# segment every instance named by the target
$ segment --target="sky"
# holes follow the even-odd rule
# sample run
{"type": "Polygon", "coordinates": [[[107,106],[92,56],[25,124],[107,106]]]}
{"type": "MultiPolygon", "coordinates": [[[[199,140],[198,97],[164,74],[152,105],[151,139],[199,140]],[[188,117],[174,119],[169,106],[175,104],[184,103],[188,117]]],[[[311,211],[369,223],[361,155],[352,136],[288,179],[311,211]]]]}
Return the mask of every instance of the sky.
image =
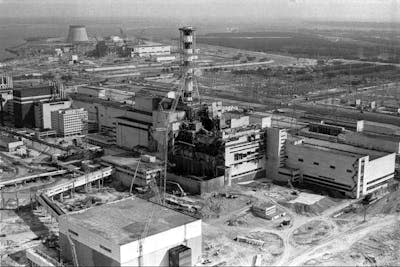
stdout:
{"type": "Polygon", "coordinates": [[[337,20],[356,21],[400,22],[400,0],[0,0],[0,17],[28,18],[34,17],[133,17],[185,18],[204,19],[247,19],[256,20],[297,19],[337,20]]]}

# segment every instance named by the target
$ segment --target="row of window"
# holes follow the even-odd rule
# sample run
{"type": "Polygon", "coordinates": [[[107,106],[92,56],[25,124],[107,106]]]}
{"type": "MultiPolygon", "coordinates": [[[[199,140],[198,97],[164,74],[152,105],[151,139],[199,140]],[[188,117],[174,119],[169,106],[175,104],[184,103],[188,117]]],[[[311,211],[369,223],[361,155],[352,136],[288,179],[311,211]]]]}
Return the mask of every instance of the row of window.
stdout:
{"type": "MultiPolygon", "coordinates": [[[[347,173],[351,173],[354,172],[350,169],[347,169],[346,171],[347,173]]],[[[332,169],[336,169],[336,166],[332,165],[328,166],[332,169]]],[[[304,162],[304,159],[300,158],[298,158],[299,163],[300,162],[304,162]]],[[[319,166],[319,162],[313,162],[313,165],[319,166]]],[[[288,158],[288,156],[284,156],[287,158],[288,158]]]]}

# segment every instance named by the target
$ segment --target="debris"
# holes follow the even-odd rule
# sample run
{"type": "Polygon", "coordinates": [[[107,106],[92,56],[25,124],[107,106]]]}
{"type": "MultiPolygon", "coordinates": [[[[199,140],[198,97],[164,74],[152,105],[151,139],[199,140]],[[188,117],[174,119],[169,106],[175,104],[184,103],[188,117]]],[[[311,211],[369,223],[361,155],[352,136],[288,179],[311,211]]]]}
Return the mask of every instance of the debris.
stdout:
{"type": "Polygon", "coordinates": [[[204,259],[201,259],[201,262],[200,260],[201,264],[204,264],[202,265],[207,264],[211,263],[211,260],[207,258],[206,259],[202,258],[204,259]]]}
{"type": "Polygon", "coordinates": [[[259,246],[263,246],[265,242],[261,240],[250,238],[242,236],[237,236],[234,240],[238,242],[242,242],[247,243],[253,245],[259,246]]]}
{"type": "Polygon", "coordinates": [[[219,196],[230,199],[234,199],[238,198],[238,195],[236,195],[228,193],[220,193],[219,196]]]}
{"type": "Polygon", "coordinates": [[[217,264],[213,265],[213,267],[225,266],[227,263],[226,261],[223,261],[217,264]]]}

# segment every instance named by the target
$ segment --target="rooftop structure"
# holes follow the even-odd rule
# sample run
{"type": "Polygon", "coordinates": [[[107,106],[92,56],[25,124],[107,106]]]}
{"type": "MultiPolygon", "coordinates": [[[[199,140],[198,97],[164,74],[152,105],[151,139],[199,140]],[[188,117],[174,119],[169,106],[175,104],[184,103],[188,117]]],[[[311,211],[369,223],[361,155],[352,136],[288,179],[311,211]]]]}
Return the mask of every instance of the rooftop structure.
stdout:
{"type": "Polygon", "coordinates": [[[162,206],[137,198],[129,198],[89,209],[61,216],[59,220],[61,256],[72,261],[72,250],[74,247],[80,266],[168,266],[169,259],[168,254],[170,250],[181,245],[185,245],[191,250],[190,265],[195,264],[201,254],[201,220],[180,213],[162,206]],[[146,224],[150,224],[147,233],[143,238],[143,233],[146,228],[146,224]],[[151,212],[155,214],[154,219],[149,221],[151,212]],[[74,246],[70,246],[70,242],[74,242],[74,246]]]}

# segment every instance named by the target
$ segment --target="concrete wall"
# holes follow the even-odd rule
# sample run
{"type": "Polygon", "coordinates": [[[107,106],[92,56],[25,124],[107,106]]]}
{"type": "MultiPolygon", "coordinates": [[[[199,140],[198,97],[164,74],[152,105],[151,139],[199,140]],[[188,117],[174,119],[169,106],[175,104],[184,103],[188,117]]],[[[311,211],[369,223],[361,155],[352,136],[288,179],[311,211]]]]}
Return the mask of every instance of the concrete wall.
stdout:
{"type": "Polygon", "coordinates": [[[265,170],[265,149],[264,136],[263,132],[257,132],[255,131],[245,135],[239,136],[237,140],[230,141],[226,141],[225,148],[225,166],[231,168],[231,177],[233,178],[241,176],[256,171],[265,170]]]}
{"type": "Polygon", "coordinates": [[[192,194],[200,194],[209,193],[217,190],[224,187],[225,183],[225,181],[224,176],[220,176],[212,179],[206,180],[198,180],[194,178],[181,176],[170,173],[169,172],[167,178],[169,181],[173,181],[179,183],[185,192],[192,194]]]}
{"type": "Polygon", "coordinates": [[[44,129],[50,129],[52,128],[51,119],[51,113],[58,110],[70,108],[73,102],[69,101],[58,101],[60,102],[46,103],[39,103],[35,105],[35,127],[41,128],[44,129]]]}
{"type": "Polygon", "coordinates": [[[141,146],[148,147],[149,143],[149,131],[148,129],[144,129],[145,126],[135,123],[135,124],[122,122],[118,122],[117,125],[116,137],[117,145],[124,148],[131,149],[136,146],[140,145],[141,146]]]}
{"type": "MultiPolygon", "coordinates": [[[[284,166],[285,159],[284,157],[286,153],[285,149],[285,145],[287,137],[287,133],[285,129],[272,128],[268,128],[266,135],[266,174],[268,178],[279,181],[281,177],[278,174],[279,168],[284,166]]],[[[287,181],[287,178],[284,178],[284,181],[287,181]]]]}
{"type": "Polygon", "coordinates": [[[119,262],[120,258],[120,246],[112,242],[93,232],[88,231],[88,229],[72,223],[68,222],[68,215],[59,217],[59,224],[60,242],[61,254],[68,259],[72,259],[72,256],[70,248],[69,242],[66,236],[69,235],[71,236],[73,240],[77,241],[84,246],[77,247],[75,251],[79,252],[78,257],[82,262],[82,266],[94,266],[94,264],[89,262],[94,260],[92,256],[97,253],[105,255],[109,258],[114,262],[119,262]],[[99,246],[101,245],[110,249],[111,253],[104,250],[99,246]],[[78,234],[78,236],[70,233],[69,229],[78,234]],[[61,243],[61,235],[64,235],[63,241],[61,243]],[[90,252],[88,249],[92,250],[94,252],[90,252]],[[83,263],[88,262],[87,265],[83,263]]]}
{"type": "Polygon", "coordinates": [[[233,184],[241,182],[249,181],[257,179],[265,178],[266,176],[266,171],[264,168],[263,170],[255,171],[239,176],[235,177],[236,178],[231,178],[231,183],[233,184]]]}
{"type": "MultiPolygon", "coordinates": [[[[114,165],[115,171],[112,176],[118,181],[120,181],[123,185],[128,187],[131,185],[133,177],[135,176],[135,171],[134,169],[130,170],[124,169],[121,167],[115,167],[114,165]]],[[[139,168],[136,177],[134,181],[134,185],[143,186],[148,185],[152,179],[151,177],[153,176],[155,180],[159,180],[161,170],[159,171],[154,171],[143,173],[142,172],[143,170],[139,168]]]]}
{"type": "MultiPolygon", "coordinates": [[[[196,264],[200,259],[202,251],[202,224],[200,219],[191,223],[170,229],[164,232],[150,236],[144,239],[143,243],[143,266],[169,266],[168,250],[172,248],[183,244],[192,249],[192,265],[196,264]]],[[[138,266],[140,253],[139,252],[139,242],[137,241],[121,246],[121,266],[138,266]]]]}
{"type": "Polygon", "coordinates": [[[397,126],[392,125],[390,124],[373,122],[369,121],[364,121],[363,130],[365,132],[377,133],[381,134],[392,135],[399,135],[400,133],[400,128],[397,126]]]}
{"type": "MultiPolygon", "coordinates": [[[[116,118],[123,116],[129,118],[151,123],[153,122],[153,118],[151,112],[147,113],[136,112],[132,110],[127,110],[126,107],[120,108],[117,106],[110,106],[95,102],[79,101],[79,99],[74,99],[73,106],[79,108],[85,108],[88,112],[89,120],[97,123],[99,130],[104,129],[112,129],[115,133],[116,129],[116,118]]],[[[146,105],[142,105],[143,108],[147,107],[146,105]]]]}
{"type": "Polygon", "coordinates": [[[299,169],[304,181],[317,181],[322,184],[340,191],[351,191],[356,190],[358,175],[357,169],[358,163],[358,159],[350,154],[348,155],[331,152],[333,151],[316,149],[299,145],[295,145],[289,142],[286,145],[287,155],[286,166],[295,169],[299,169]]]}
{"type": "Polygon", "coordinates": [[[379,189],[379,184],[386,183],[384,182],[394,178],[395,164],[395,158],[396,154],[393,153],[386,156],[372,160],[368,161],[365,166],[364,180],[363,189],[363,194],[367,194],[379,189]]]}
{"type": "MultiPolygon", "coordinates": [[[[119,262],[107,256],[76,240],[73,240],[78,261],[79,266],[102,266],[106,267],[110,266],[120,266],[119,262]]],[[[61,252],[61,257],[69,261],[73,262],[72,249],[70,245],[69,241],[66,235],[61,232],[59,236],[59,241],[61,252]]]]}
{"type": "Polygon", "coordinates": [[[380,139],[379,136],[375,137],[371,136],[367,136],[361,133],[355,133],[352,132],[341,135],[340,134],[340,139],[347,144],[349,144],[366,148],[371,149],[388,152],[400,154],[400,142],[395,140],[380,139]]]}

